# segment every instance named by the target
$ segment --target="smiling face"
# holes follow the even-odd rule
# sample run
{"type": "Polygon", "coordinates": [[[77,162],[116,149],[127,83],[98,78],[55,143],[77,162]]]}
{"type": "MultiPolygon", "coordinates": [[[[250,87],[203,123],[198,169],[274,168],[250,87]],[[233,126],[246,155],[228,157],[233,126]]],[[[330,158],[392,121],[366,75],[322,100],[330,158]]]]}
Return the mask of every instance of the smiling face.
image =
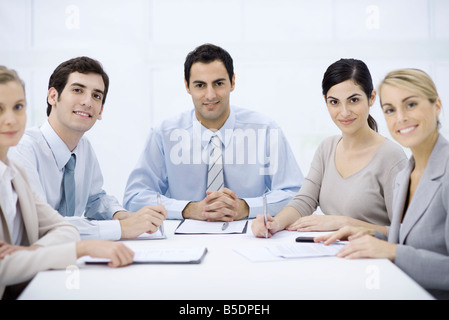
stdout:
{"type": "Polygon", "coordinates": [[[84,74],[76,72],[70,74],[66,85],[59,96],[56,88],[50,88],[48,94],[48,103],[53,107],[49,117],[49,121],[53,128],[67,145],[67,140],[80,139],[82,135],[92,127],[97,120],[101,120],[101,116],[103,109],[104,82],[101,75],[93,73],[84,74]]]}
{"type": "Polygon", "coordinates": [[[191,96],[194,104],[196,117],[206,128],[213,129],[220,129],[227,119],[230,112],[230,94],[233,90],[235,77],[231,80],[223,63],[219,59],[208,63],[196,62],[191,66],[189,83],[185,82],[186,88],[188,92],[191,96]]]}
{"type": "Polygon", "coordinates": [[[369,109],[373,104],[375,100],[375,92],[374,90],[369,100],[362,88],[351,80],[347,80],[331,87],[328,91],[325,99],[328,110],[333,121],[344,134],[352,134],[369,125],[367,121],[369,114],[369,109]]]}
{"type": "Polygon", "coordinates": [[[439,98],[435,103],[431,103],[427,98],[410,90],[386,84],[382,86],[381,97],[381,104],[389,131],[392,137],[403,146],[413,149],[431,145],[435,142],[438,136],[438,117],[441,110],[441,102],[439,98]]]}
{"type": "Polygon", "coordinates": [[[0,84],[0,160],[5,162],[8,148],[17,145],[21,138],[24,132],[26,124],[25,93],[22,85],[15,81],[11,81],[0,84]]]}

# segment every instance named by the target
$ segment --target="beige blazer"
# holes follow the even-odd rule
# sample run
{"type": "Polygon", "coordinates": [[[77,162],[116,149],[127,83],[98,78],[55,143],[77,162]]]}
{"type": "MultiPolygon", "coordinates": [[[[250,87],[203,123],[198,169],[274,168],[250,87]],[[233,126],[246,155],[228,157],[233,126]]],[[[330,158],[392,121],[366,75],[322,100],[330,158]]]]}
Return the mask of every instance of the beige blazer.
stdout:
{"type": "MultiPolygon", "coordinates": [[[[76,265],[76,251],[75,242],[80,240],[79,233],[75,226],[68,223],[60,214],[38,198],[31,189],[26,179],[25,172],[13,163],[11,165],[15,167],[18,173],[14,178],[12,182],[15,190],[18,196],[18,200],[22,215],[24,230],[21,244],[25,246],[36,244],[43,246],[43,247],[33,251],[23,250],[7,256],[3,259],[0,259],[0,297],[2,297],[6,286],[18,284],[29,280],[40,271],[51,269],[63,269],[70,265],[76,265]]],[[[10,243],[12,238],[0,202],[0,240],[10,243]]]]}

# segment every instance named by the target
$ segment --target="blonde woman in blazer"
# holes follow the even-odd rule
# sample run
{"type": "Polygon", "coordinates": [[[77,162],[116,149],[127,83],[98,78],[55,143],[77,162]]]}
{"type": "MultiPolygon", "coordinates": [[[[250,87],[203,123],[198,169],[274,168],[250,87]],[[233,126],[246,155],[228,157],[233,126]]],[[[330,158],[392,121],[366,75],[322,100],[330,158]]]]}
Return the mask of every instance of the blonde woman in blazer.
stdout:
{"type": "MultiPolygon", "coordinates": [[[[338,256],[350,258],[389,258],[400,268],[437,298],[449,300],[449,142],[439,134],[439,122],[438,117],[441,111],[442,104],[433,82],[427,74],[420,70],[412,69],[403,69],[389,73],[381,84],[379,89],[381,104],[390,133],[397,142],[411,150],[412,155],[406,168],[397,175],[393,190],[393,216],[391,226],[384,237],[388,242],[365,235],[368,233],[374,234],[373,230],[350,228],[343,228],[330,236],[316,238],[316,242],[325,240],[328,244],[336,239],[348,237],[351,242],[339,252],[338,256]]],[[[382,238],[378,233],[375,237],[382,238]]]]}
{"type": "Polygon", "coordinates": [[[398,244],[396,251],[395,264],[411,276],[424,287],[449,290],[449,217],[448,213],[449,207],[449,143],[444,137],[439,136],[428,161],[426,169],[423,174],[415,194],[409,204],[405,217],[401,218],[401,214],[406,206],[410,177],[415,166],[415,159],[411,158],[405,170],[398,174],[394,188],[394,210],[395,214],[388,236],[389,242],[398,244]]]}
{"type": "MultiPolygon", "coordinates": [[[[1,297],[6,286],[19,284],[29,280],[40,271],[50,269],[58,269],[65,268],[70,265],[76,265],[76,241],[79,241],[79,234],[77,228],[67,222],[54,210],[47,204],[37,199],[29,186],[21,169],[10,162],[10,166],[15,172],[12,184],[17,194],[20,208],[23,227],[21,246],[30,248],[17,251],[11,254],[1,254],[0,259],[0,295],[1,297]],[[38,250],[30,250],[42,246],[38,250]]],[[[0,204],[0,215],[1,219],[0,232],[0,249],[6,250],[7,246],[11,249],[17,249],[17,245],[6,245],[14,243],[3,209],[3,204],[0,204]]]]}
{"type": "Polygon", "coordinates": [[[98,240],[86,241],[79,241],[80,235],[76,227],[66,222],[60,214],[37,197],[31,189],[26,178],[24,171],[8,160],[7,154],[10,147],[16,145],[20,140],[24,132],[26,124],[26,106],[24,85],[15,72],[0,65],[0,298],[5,299],[16,298],[26,283],[37,273],[42,270],[66,268],[71,265],[76,265],[77,258],[86,255],[111,259],[110,266],[122,266],[132,262],[134,253],[122,243],[98,240]]]}

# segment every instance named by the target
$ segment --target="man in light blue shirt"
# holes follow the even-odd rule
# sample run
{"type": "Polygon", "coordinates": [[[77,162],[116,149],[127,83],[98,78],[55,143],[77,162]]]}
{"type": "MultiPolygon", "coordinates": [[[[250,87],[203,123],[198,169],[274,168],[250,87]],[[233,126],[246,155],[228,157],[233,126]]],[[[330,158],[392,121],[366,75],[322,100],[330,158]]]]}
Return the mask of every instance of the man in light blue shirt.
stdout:
{"type": "Polygon", "coordinates": [[[156,203],[156,193],[162,193],[162,203],[167,210],[167,217],[173,219],[186,218],[213,221],[229,221],[242,219],[247,217],[252,218],[263,212],[263,195],[266,194],[268,212],[274,215],[287,204],[300,188],[304,178],[286,139],[281,130],[272,120],[262,114],[249,110],[231,106],[229,99],[235,85],[232,57],[223,48],[208,44],[197,48],[187,56],[185,64],[185,83],[187,91],[192,97],[194,109],[162,122],[160,126],[151,130],[145,148],[129,178],[124,197],[125,208],[132,211],[145,205],[156,203]],[[211,142],[212,136],[218,136],[218,143],[211,142]],[[219,166],[214,178],[209,176],[219,166]],[[218,189],[209,189],[213,184],[218,184],[218,189]],[[211,162],[217,153],[219,156],[211,162]]]}
{"type": "Polygon", "coordinates": [[[79,229],[82,239],[118,240],[124,238],[134,238],[145,232],[154,233],[166,217],[166,212],[163,206],[142,207],[132,212],[126,211],[113,196],[107,195],[103,188],[103,177],[94,150],[84,134],[101,118],[109,84],[109,78],[98,62],[87,57],[79,57],[61,63],[55,70],[50,78],[48,96],[47,120],[41,127],[28,129],[17,147],[11,149],[8,155],[26,170],[29,182],[35,193],[45,200],[55,209],[79,229]],[[75,160],[74,183],[68,186],[72,191],[66,191],[63,182],[66,171],[66,164],[73,155],[75,160]],[[75,197],[73,205],[67,204],[65,193],[75,197]]]}

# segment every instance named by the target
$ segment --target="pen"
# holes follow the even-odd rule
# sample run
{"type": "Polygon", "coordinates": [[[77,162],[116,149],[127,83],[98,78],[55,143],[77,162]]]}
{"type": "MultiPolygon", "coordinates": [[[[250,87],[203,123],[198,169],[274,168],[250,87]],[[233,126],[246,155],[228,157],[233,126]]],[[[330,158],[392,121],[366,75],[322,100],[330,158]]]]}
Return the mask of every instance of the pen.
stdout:
{"type": "MultiPolygon", "coordinates": [[[[164,230],[164,223],[163,221],[159,228],[162,236],[164,236],[165,235],[164,230]]],[[[157,194],[157,204],[160,205],[161,205],[161,196],[159,192],[157,194]]]]}
{"type": "MultiPolygon", "coordinates": [[[[265,224],[265,228],[267,225],[267,203],[266,194],[264,194],[263,197],[263,211],[265,224]]],[[[265,235],[265,238],[268,238],[268,228],[265,235]]]]}
{"type": "Polygon", "coordinates": [[[228,222],[224,222],[222,226],[222,230],[221,228],[222,231],[226,230],[227,226],[228,228],[229,223],[228,222]]]}

